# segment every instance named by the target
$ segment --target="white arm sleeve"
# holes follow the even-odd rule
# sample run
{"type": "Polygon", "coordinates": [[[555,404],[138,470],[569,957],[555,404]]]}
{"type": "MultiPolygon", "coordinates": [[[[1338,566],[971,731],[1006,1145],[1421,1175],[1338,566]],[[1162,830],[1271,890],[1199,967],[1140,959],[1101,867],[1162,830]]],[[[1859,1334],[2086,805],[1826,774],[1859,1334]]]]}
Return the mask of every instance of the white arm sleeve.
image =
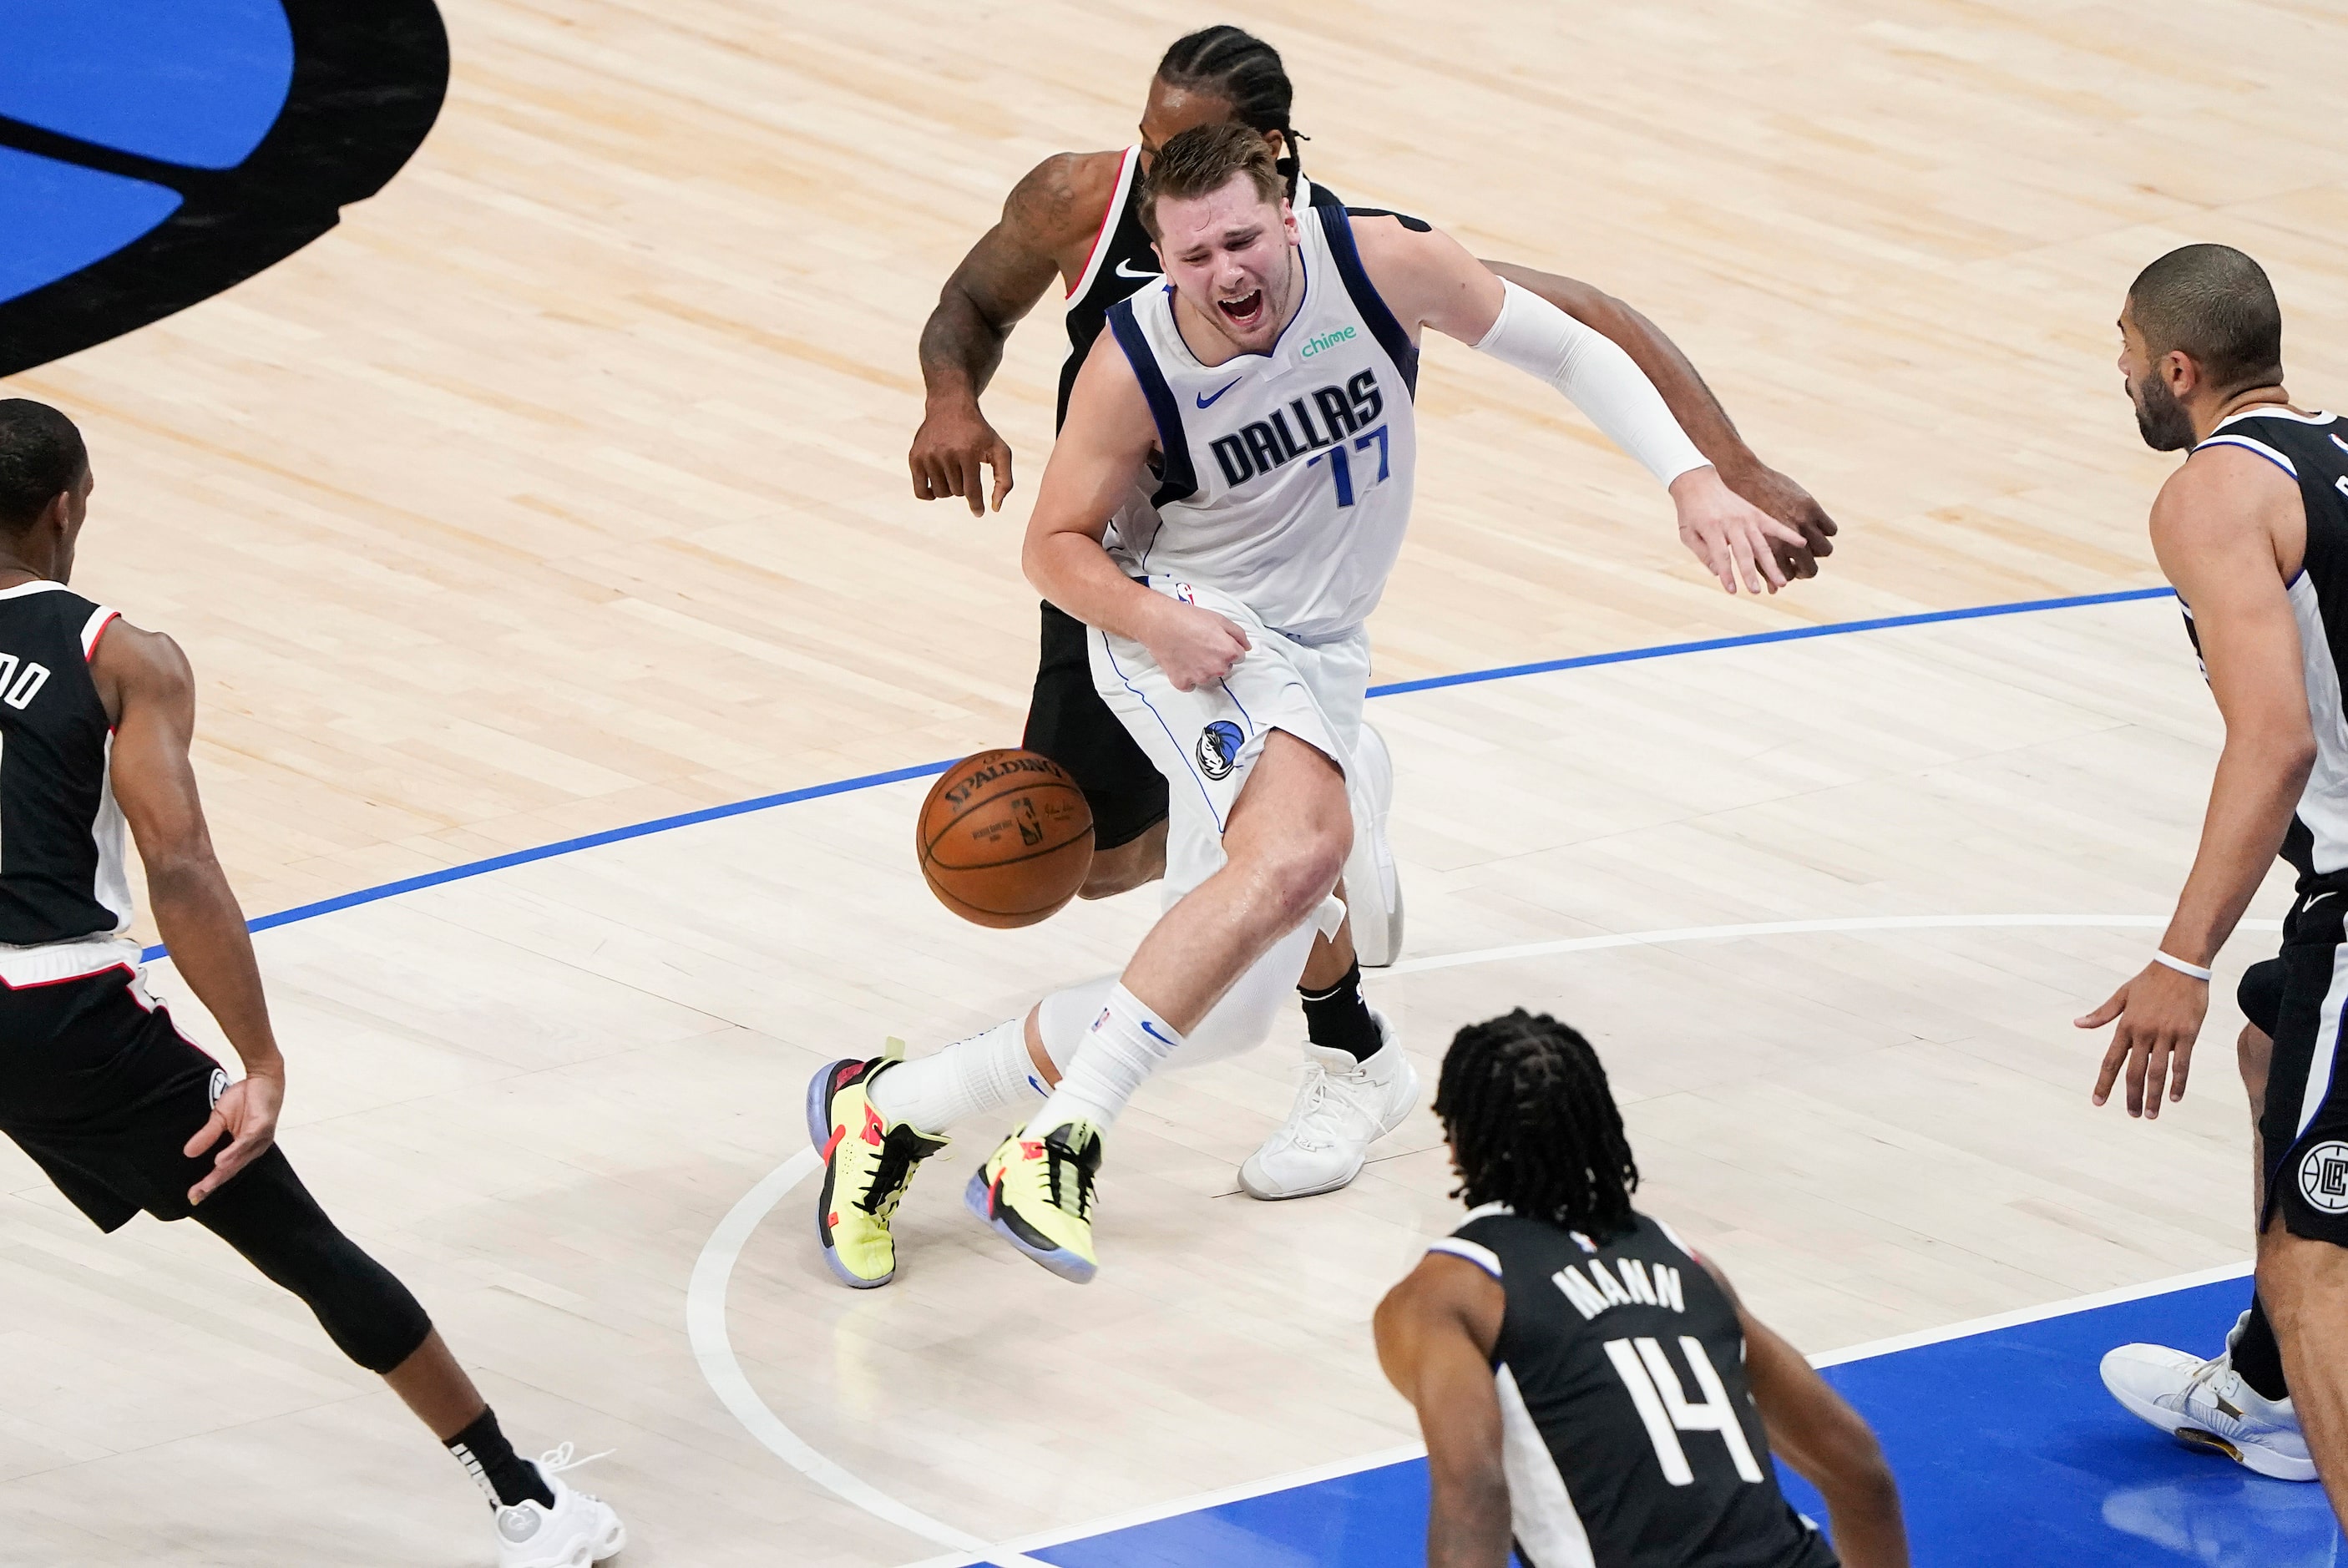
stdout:
{"type": "Polygon", "coordinates": [[[1683,431],[1654,386],[1620,346],[1522,287],[1504,278],[1504,302],[1495,323],[1476,348],[1550,384],[1576,404],[1608,438],[1667,486],[1682,474],[1710,464],[1683,431]]]}

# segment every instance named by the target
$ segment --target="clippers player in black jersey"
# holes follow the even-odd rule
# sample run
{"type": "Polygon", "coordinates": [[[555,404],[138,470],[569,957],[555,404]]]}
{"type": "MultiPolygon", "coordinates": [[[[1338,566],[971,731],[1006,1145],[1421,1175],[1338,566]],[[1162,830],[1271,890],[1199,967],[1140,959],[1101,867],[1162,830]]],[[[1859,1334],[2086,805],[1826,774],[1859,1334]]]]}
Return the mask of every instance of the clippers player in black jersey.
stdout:
{"type": "MultiPolygon", "coordinates": [[[[979,240],[949,278],[920,338],[927,410],[908,455],[914,492],[920,499],[963,498],[974,516],[1001,504],[1013,487],[1011,451],[978,405],[1011,331],[1058,278],[1065,284],[1069,351],[1059,378],[1058,413],[1064,418],[1070,387],[1115,304],[1161,275],[1159,260],[1138,214],[1140,176],[1167,139],[1198,125],[1241,122],[1263,134],[1292,191],[1300,176],[1299,136],[1290,124],[1293,90],[1276,49],[1236,26],[1214,26],[1181,37],[1167,50],[1149,85],[1137,145],[1121,152],[1065,153],[1045,160],[1011,191],[999,222],[979,240]]],[[[1400,953],[1401,898],[1379,821],[1357,836],[1344,882],[1350,917],[1334,940],[1315,943],[1299,982],[1309,1041],[1307,1075],[1289,1120],[1241,1171],[1243,1190],[1259,1198],[1302,1196],[1346,1184],[1377,1130],[1376,1089],[1350,1067],[1378,1054],[1390,1032],[1362,995],[1360,967],[1391,965],[1400,953]]],[[[1039,661],[1023,744],[1060,762],[1084,789],[1096,822],[1096,852],[1081,897],[1106,898],[1157,880],[1165,873],[1167,783],[1095,691],[1082,624],[1045,603],[1039,661]]],[[[1775,545],[1786,576],[1813,576],[1837,527],[1802,487],[1757,459],[1684,354],[1637,310],[1577,280],[1500,263],[1485,264],[1619,344],[1655,386],[1682,428],[1737,495],[1803,533],[1805,546],[1775,545]]],[[[1374,801],[1390,774],[1376,731],[1365,728],[1364,765],[1374,801]]],[[[1736,569],[1723,558],[1714,568],[1733,592],[1736,569]]],[[[1041,1072],[1041,1042],[1029,1042],[1041,1072]]]]}
{"type": "MultiPolygon", "coordinates": [[[[1070,352],[1060,373],[1058,407],[1064,417],[1069,387],[1113,305],[1161,273],[1138,211],[1138,177],[1164,141],[1192,126],[1231,120],[1262,131],[1292,183],[1300,171],[1299,136],[1289,124],[1293,90],[1276,50],[1237,27],[1220,25],[1184,36],[1169,48],[1149,85],[1136,146],[1120,152],[1058,153],[1039,164],[1010,191],[998,223],[978,241],[946,282],[920,339],[927,408],[908,456],[915,496],[925,500],[962,497],[975,515],[1000,506],[1013,486],[1012,454],[978,404],[1014,327],[1040,301],[1056,276],[1065,284],[1070,352]]],[[[1165,783],[1094,693],[1078,624],[1046,604],[1041,658],[1025,743],[1067,766],[1086,790],[1097,821],[1097,855],[1083,897],[1102,898],[1154,881],[1164,870],[1165,783]]],[[[1541,296],[1622,346],[1655,386],[1687,434],[1736,494],[1804,533],[1807,548],[1780,548],[1787,575],[1815,576],[1817,557],[1829,553],[1836,525],[1801,486],[1757,459],[1684,354],[1649,320],[1624,303],[1572,278],[1489,261],[1491,270],[1541,296]]]]}
{"type": "Polygon", "coordinates": [[[2296,407],[2282,385],[2280,309],[2268,277],[2252,258],[2226,245],[2197,244],[2168,253],[2137,277],[2120,318],[2122,372],[2147,445],[2189,453],[2154,501],[2149,531],[2161,569],[2175,588],[2226,729],[2197,856],[2153,961],[2079,1025],[2118,1024],[2094,1088],[2100,1106],[2124,1071],[2129,1115],[2157,1118],[2163,1098],[2180,1099],[2207,1005],[2210,966],[2279,854],[2298,874],[2279,956],[2245,975],[2240,1058],[2256,1130],[2257,1271],[2254,1300],[2216,1358],[2151,1346],[2124,1346],[2105,1359],[2104,1380],[2122,1404],[2156,1426],[2273,1477],[2323,1480],[2335,1511],[2348,1526],[2348,1064],[2342,1028],[2348,1004],[2348,738],[2340,671],[2348,665],[2348,418],[2296,407]]]}
{"type": "Polygon", "coordinates": [[[1871,1430],[1788,1344],[1752,1317],[1717,1271],[1630,1201],[1639,1177],[1601,1064],[1583,1037],[1552,1018],[1521,1011],[1460,1030],[1445,1058],[1436,1103],[1471,1213],[1379,1305],[1374,1329],[1386,1376],[1417,1410],[1429,1455],[1428,1568],[1504,1568],[1512,1548],[1527,1568],[1904,1568],[1909,1561],[1897,1488],[1871,1430]],[[1829,1509],[1834,1547],[1786,1501],[1770,1467],[1772,1449],[1818,1488],[1829,1509]]]}
{"type": "Polygon", "coordinates": [[[625,1532],[609,1506],[560,1480],[569,1445],[536,1463],[520,1459],[412,1295],[326,1218],[273,1141],[285,1077],[243,917],[212,851],[190,760],[194,687],[187,659],[169,637],[138,628],[66,587],[94,481],[84,445],[72,422],[46,404],[0,399],[0,1127],[97,1226],[112,1233],[143,1210],[164,1222],[193,1217],[310,1307],[340,1351],[388,1383],[480,1484],[493,1509],[500,1568],[582,1568],[620,1550],[625,1532]],[[143,862],[154,918],[183,979],[221,1025],[246,1069],[237,1081],[180,1032],[144,985],[122,841],[126,826],[143,862]]]}

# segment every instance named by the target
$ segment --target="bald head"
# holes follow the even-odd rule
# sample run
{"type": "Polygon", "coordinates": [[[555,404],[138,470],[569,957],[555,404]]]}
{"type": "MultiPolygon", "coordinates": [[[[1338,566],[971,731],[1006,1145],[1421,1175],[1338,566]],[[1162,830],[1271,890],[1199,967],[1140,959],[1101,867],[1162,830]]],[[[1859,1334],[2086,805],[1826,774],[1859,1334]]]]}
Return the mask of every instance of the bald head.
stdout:
{"type": "Polygon", "coordinates": [[[2244,253],[2224,244],[2202,243],[2175,249],[2142,270],[2128,292],[2128,314],[2152,361],[2176,351],[2192,359],[2212,391],[2228,396],[2252,387],[2279,384],[2282,378],[2280,308],[2271,283],[2260,265],[2244,253]]]}

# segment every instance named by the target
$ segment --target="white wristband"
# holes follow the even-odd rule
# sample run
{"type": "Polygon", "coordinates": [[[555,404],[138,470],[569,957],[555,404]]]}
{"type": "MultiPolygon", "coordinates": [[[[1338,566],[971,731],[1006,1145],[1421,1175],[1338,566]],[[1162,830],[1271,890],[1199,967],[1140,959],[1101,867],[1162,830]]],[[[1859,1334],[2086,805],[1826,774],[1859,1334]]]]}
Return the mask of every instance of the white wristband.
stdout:
{"type": "Polygon", "coordinates": [[[2213,973],[2210,969],[2193,965],[2171,955],[2162,950],[2157,948],[2153,955],[2154,961],[2177,972],[2205,983],[2211,980],[2213,973]]]}

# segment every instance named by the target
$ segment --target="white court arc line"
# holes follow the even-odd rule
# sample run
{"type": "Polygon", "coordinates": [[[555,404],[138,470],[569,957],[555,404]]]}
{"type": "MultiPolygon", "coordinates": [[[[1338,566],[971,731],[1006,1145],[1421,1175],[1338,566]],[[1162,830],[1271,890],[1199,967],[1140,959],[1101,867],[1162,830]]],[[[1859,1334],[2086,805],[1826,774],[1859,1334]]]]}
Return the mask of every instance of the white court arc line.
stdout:
{"type": "MultiPolygon", "coordinates": [[[[784,1196],[821,1163],[815,1150],[807,1148],[793,1155],[747,1192],[718,1223],[697,1258],[687,1290],[686,1318],[689,1342],[705,1377],[724,1405],[762,1445],[809,1479],[855,1506],[920,1538],[967,1553],[987,1553],[987,1542],[912,1508],[864,1481],[799,1438],[760,1398],[733,1353],[726,1321],[726,1296],[735,1264],[752,1233],[784,1196]]],[[[987,1559],[1007,1568],[1050,1568],[1033,1559],[1008,1553],[987,1559]]]]}
{"type": "MultiPolygon", "coordinates": [[[[689,1342],[705,1377],[722,1403],[763,1446],[810,1480],[858,1508],[956,1554],[925,1563],[919,1568],[957,1568],[986,1563],[1006,1568],[1052,1568],[1016,1551],[997,1547],[905,1504],[856,1476],[805,1441],[765,1404],[734,1355],[726,1325],[726,1296],[739,1252],[775,1206],[820,1163],[813,1150],[801,1150],[757,1183],[720,1221],[698,1256],[688,1284],[686,1315],[689,1342]]],[[[1811,934],[2046,928],[2162,929],[2168,916],[2011,913],[1973,915],[1885,915],[1696,926],[1557,940],[1425,957],[1395,964],[1385,973],[1400,975],[1558,954],[1679,943],[1811,934]]],[[[2227,1275],[2222,1270],[2169,1280],[1864,1346],[1813,1358],[1823,1366],[2168,1289],[2227,1275]]],[[[1256,1495],[1305,1480],[1357,1472],[1419,1450],[1396,1450],[1263,1483],[1220,1491],[1071,1532],[1023,1539],[1025,1544],[1039,1547],[1239,1498],[1256,1495]]],[[[2243,920],[2241,931],[2280,931],[2280,920],[2243,920]]]]}

